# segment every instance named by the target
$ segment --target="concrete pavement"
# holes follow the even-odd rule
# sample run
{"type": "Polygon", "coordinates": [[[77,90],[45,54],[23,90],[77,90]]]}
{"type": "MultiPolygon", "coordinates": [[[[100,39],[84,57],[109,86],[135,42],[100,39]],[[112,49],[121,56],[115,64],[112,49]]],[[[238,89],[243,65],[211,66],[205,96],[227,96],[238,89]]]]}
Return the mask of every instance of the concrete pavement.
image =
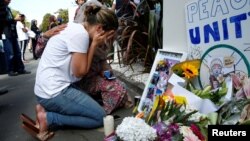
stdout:
{"type": "MultiPolygon", "coordinates": [[[[20,75],[16,76],[9,77],[8,75],[0,75],[0,88],[6,88],[10,91],[5,95],[0,96],[0,141],[34,141],[36,140],[24,131],[21,126],[21,119],[20,121],[19,116],[22,112],[28,115],[34,119],[35,117],[35,112],[34,108],[36,104],[36,101],[33,90],[35,81],[35,76],[36,70],[39,60],[32,60],[31,54],[27,50],[26,56],[30,63],[25,63],[26,69],[32,72],[31,74],[20,75]]],[[[73,129],[58,130],[55,135],[50,141],[102,141],[104,137],[103,128],[89,130],[77,129],[73,129]]],[[[118,77],[128,85],[129,94],[133,97],[135,95],[141,95],[142,91],[143,85],[134,82],[126,79],[121,73],[118,77]]],[[[121,122],[123,117],[129,116],[133,115],[131,114],[132,108],[130,109],[120,109],[114,112],[113,115],[118,115],[122,118],[115,120],[115,127],[121,122]]],[[[119,73],[118,69],[115,73],[119,73]]]]}

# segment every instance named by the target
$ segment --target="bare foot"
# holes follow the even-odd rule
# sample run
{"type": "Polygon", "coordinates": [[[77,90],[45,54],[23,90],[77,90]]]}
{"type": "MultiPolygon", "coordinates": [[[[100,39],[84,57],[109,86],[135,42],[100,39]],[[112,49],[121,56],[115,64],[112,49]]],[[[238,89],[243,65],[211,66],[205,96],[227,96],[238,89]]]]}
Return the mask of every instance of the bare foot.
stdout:
{"type": "Polygon", "coordinates": [[[39,104],[36,105],[36,110],[37,112],[40,111],[46,112],[43,106],[39,104]]]}
{"type": "Polygon", "coordinates": [[[37,104],[36,107],[36,125],[35,125],[39,130],[39,127],[38,116],[37,116],[39,111],[45,112],[45,109],[39,104],[37,104]]]}
{"type": "Polygon", "coordinates": [[[44,108],[39,104],[36,106],[37,119],[39,126],[40,133],[41,132],[47,132],[48,129],[47,124],[46,112],[44,108]]]}

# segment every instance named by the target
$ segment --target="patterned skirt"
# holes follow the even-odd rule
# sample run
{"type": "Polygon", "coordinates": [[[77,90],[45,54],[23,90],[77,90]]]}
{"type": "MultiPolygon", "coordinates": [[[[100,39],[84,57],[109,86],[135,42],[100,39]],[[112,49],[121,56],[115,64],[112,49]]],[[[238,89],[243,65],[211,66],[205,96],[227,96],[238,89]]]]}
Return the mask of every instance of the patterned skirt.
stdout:
{"type": "Polygon", "coordinates": [[[98,101],[100,101],[100,97],[101,98],[101,102],[106,113],[109,114],[118,108],[123,107],[124,107],[128,108],[132,106],[132,100],[130,96],[129,96],[124,83],[119,80],[120,79],[111,80],[107,80],[104,78],[100,76],[96,76],[93,80],[93,78],[91,79],[92,81],[84,79],[80,81],[80,88],[89,93],[92,97],[98,101]]]}

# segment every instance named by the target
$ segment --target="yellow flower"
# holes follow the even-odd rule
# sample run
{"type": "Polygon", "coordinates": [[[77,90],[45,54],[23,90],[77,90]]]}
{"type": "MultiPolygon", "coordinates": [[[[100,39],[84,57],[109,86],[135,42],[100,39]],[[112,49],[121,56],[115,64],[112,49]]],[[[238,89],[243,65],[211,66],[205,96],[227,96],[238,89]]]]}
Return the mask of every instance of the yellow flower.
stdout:
{"type": "Polygon", "coordinates": [[[198,76],[198,68],[193,65],[188,63],[184,63],[181,68],[182,68],[183,72],[183,75],[188,79],[190,79],[196,76],[198,76]]]}
{"type": "Polygon", "coordinates": [[[189,60],[182,62],[176,64],[171,68],[174,73],[181,77],[185,77],[189,79],[190,78],[194,77],[198,75],[198,71],[200,67],[201,62],[200,59],[196,59],[192,60],[189,60]]]}

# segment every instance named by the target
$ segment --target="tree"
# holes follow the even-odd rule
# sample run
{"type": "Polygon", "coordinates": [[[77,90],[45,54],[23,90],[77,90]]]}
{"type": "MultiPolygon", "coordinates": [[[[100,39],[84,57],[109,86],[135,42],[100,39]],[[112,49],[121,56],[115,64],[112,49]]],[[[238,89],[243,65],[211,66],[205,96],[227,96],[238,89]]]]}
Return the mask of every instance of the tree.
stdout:
{"type": "Polygon", "coordinates": [[[47,31],[47,30],[49,26],[49,19],[51,15],[52,14],[48,13],[44,15],[42,23],[40,26],[41,31],[43,32],[47,31]]]}
{"type": "Polygon", "coordinates": [[[61,24],[62,23],[67,23],[69,21],[68,16],[68,10],[66,9],[60,9],[56,12],[54,13],[58,13],[57,19],[58,19],[58,22],[60,22],[59,20],[61,20],[61,24]]]}
{"type": "Polygon", "coordinates": [[[16,10],[12,9],[11,10],[11,11],[13,15],[13,17],[16,17],[19,13],[20,15],[20,12],[16,10]]]}
{"type": "MultiPolygon", "coordinates": [[[[55,14],[58,14],[57,18],[58,22],[65,23],[69,22],[68,21],[68,10],[66,9],[60,9],[56,11],[55,14]]],[[[48,13],[46,13],[43,18],[42,22],[40,26],[41,31],[43,32],[47,31],[47,30],[49,26],[49,19],[52,14],[48,13]]]]}
{"type": "MultiPolygon", "coordinates": [[[[13,17],[15,17],[20,14],[20,12],[16,10],[12,9],[11,10],[11,11],[13,15],[13,17]]],[[[26,18],[25,21],[26,27],[30,27],[30,22],[26,21],[28,20],[26,18]]],[[[25,15],[25,14],[24,13],[24,15],[25,15]]]]}

